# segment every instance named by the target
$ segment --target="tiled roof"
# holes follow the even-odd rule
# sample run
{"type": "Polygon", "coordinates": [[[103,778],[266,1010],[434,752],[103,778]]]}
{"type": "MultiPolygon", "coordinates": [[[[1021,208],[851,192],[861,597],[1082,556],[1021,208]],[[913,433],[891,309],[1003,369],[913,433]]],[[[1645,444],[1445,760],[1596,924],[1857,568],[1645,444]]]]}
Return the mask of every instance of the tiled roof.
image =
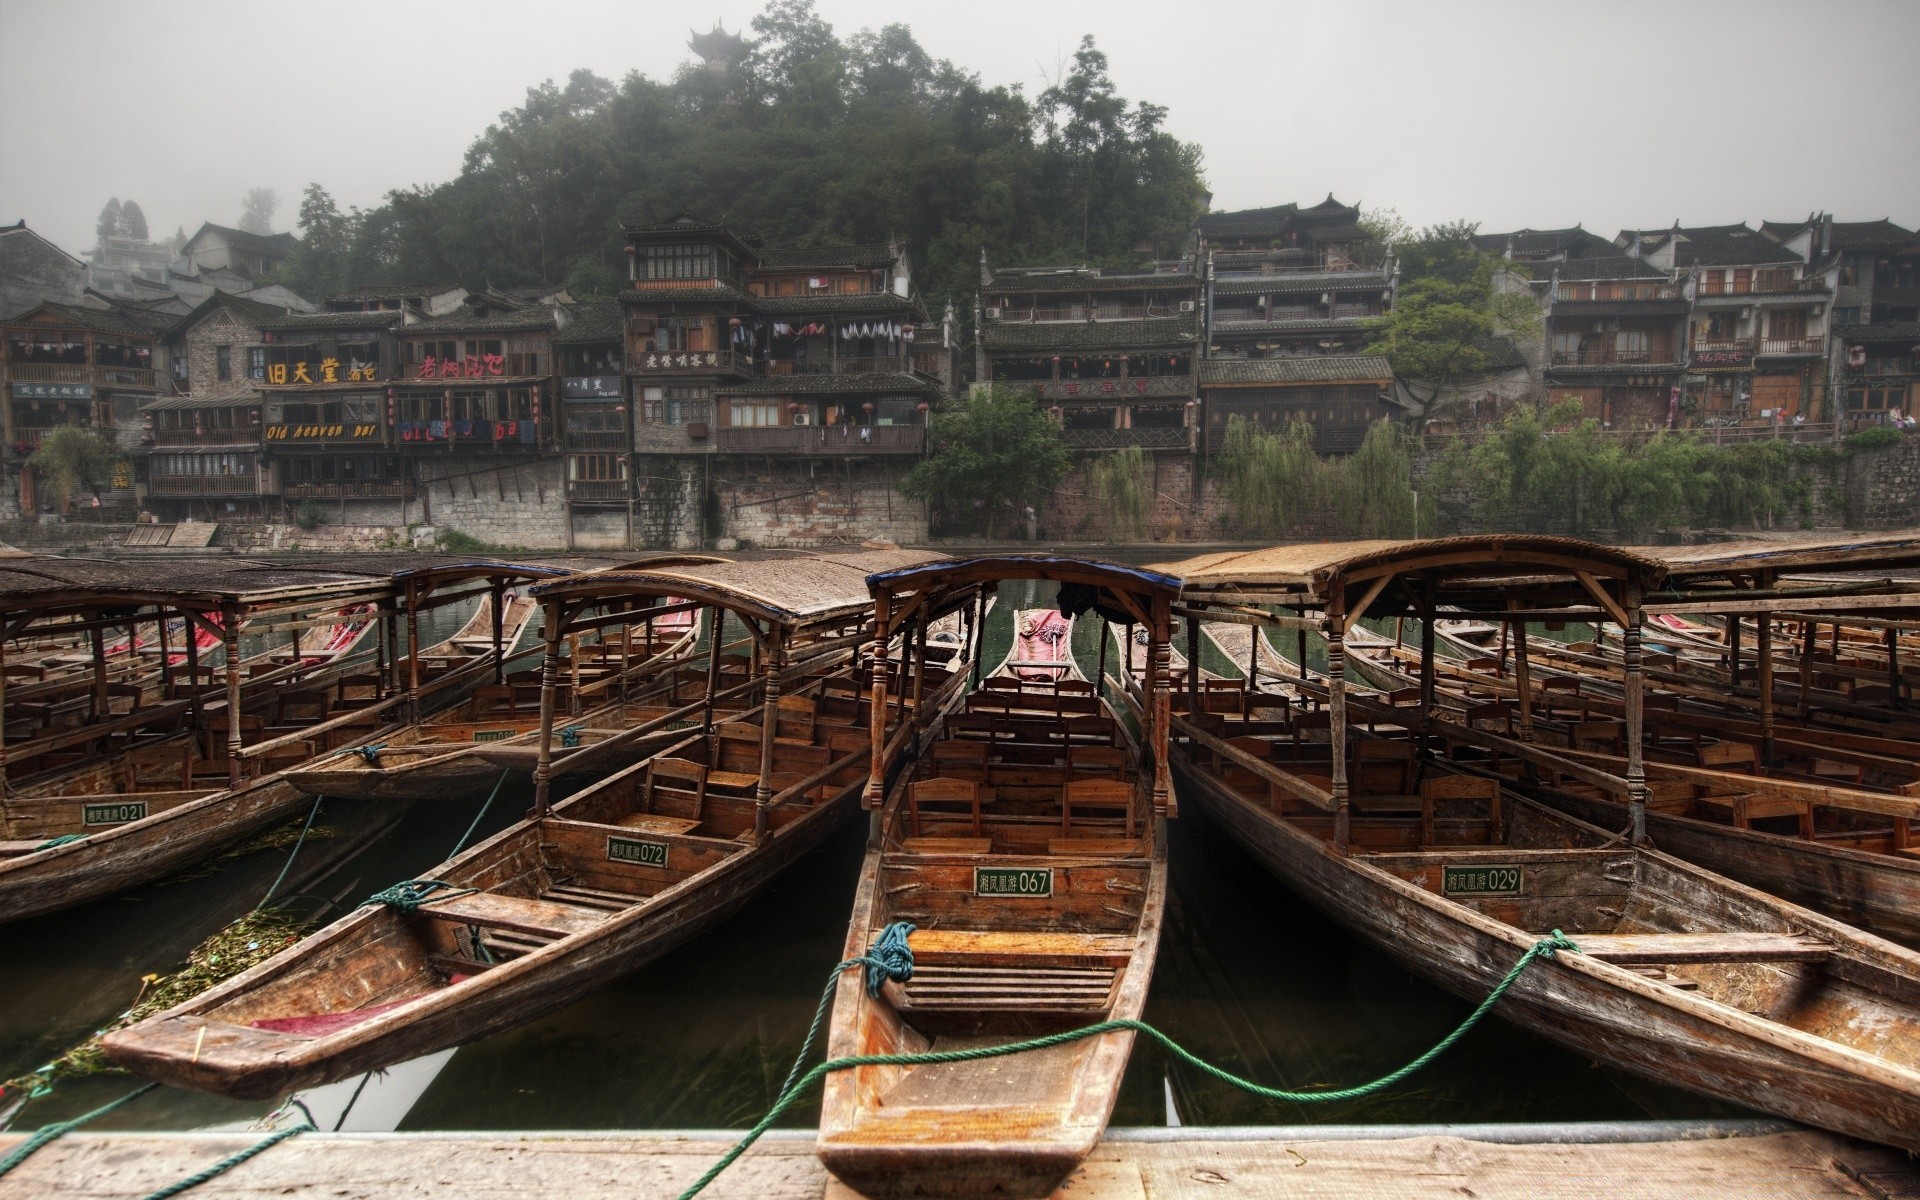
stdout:
{"type": "Polygon", "coordinates": [[[1507,371],[1527,367],[1527,361],[1512,338],[1504,336],[1497,336],[1490,339],[1484,347],[1488,359],[1487,370],[1491,372],[1507,371]]]}
{"type": "Polygon", "coordinates": [[[677,231],[697,232],[724,230],[725,222],[697,216],[683,210],[659,221],[630,225],[622,224],[622,231],[626,233],[643,233],[677,231]]]}
{"type": "Polygon", "coordinates": [[[1301,356],[1253,360],[1211,359],[1200,363],[1200,381],[1203,386],[1213,384],[1391,381],[1392,372],[1387,359],[1380,355],[1329,355],[1325,356],[1301,356]]]}
{"type": "Polygon", "coordinates": [[[1346,318],[1286,320],[1271,321],[1259,320],[1215,320],[1212,327],[1214,333],[1249,333],[1272,332],[1276,334],[1293,334],[1326,331],[1347,331],[1364,329],[1381,317],[1347,317],[1346,318]]]}
{"type": "Polygon", "coordinates": [[[922,315],[918,305],[909,300],[890,293],[863,293],[865,294],[774,297],[754,297],[755,308],[769,316],[802,316],[843,314],[904,315],[922,315]]]}
{"type": "MultiPolygon", "coordinates": [[[[155,314],[112,308],[96,308],[72,304],[44,302],[31,305],[0,321],[5,324],[15,324],[34,313],[44,311],[56,316],[62,327],[98,332],[143,336],[156,332],[150,319],[155,314]]],[[[172,324],[175,318],[169,314],[158,314],[162,318],[163,326],[172,324]]]]}
{"type": "Polygon", "coordinates": [[[227,293],[217,291],[183,317],[171,319],[165,335],[170,338],[195,324],[217,307],[228,308],[257,326],[267,322],[290,316],[289,310],[279,306],[265,304],[227,293]]]}
{"type": "Polygon", "coordinates": [[[637,287],[625,289],[618,293],[618,299],[623,303],[688,302],[753,304],[755,299],[743,290],[725,282],[715,286],[692,288],[658,287],[637,287]]]}
{"type": "Polygon", "coordinates": [[[815,394],[869,394],[889,392],[930,392],[938,389],[936,384],[913,375],[901,373],[818,373],[797,375],[761,377],[737,383],[723,383],[715,386],[716,395],[815,394]]]}
{"type": "Polygon", "coordinates": [[[573,321],[554,338],[556,344],[573,344],[623,341],[625,334],[625,314],[620,304],[611,298],[570,307],[573,321]]]}
{"type": "Polygon", "coordinates": [[[857,245],[804,248],[765,248],[758,251],[761,267],[769,269],[787,269],[819,267],[866,268],[891,266],[896,259],[892,248],[884,244],[862,244],[857,245]]]}
{"type": "MultiPolygon", "coordinates": [[[[1802,262],[1799,256],[1744,224],[1726,226],[1682,228],[1677,231],[1681,240],[1676,249],[1675,262],[1680,267],[1703,266],[1707,267],[1802,262]]],[[[1677,232],[1670,229],[1641,232],[1643,243],[1652,248],[1662,245],[1677,232]]]]}
{"type": "Polygon", "coordinates": [[[997,292],[1078,292],[1194,288],[1200,285],[1199,277],[1188,272],[1166,273],[1133,272],[1109,275],[1095,270],[1027,274],[1017,271],[999,271],[985,288],[997,292]]]}
{"type": "Polygon", "coordinates": [[[1877,344],[1900,342],[1910,345],[1920,345],[1920,322],[1882,322],[1869,325],[1836,327],[1834,334],[1836,339],[1846,344],[1864,343],[1877,344]]]}
{"type": "Polygon", "coordinates": [[[1599,257],[1547,262],[1517,263],[1512,265],[1525,267],[1534,281],[1549,281],[1556,275],[1563,281],[1587,281],[1625,279],[1666,279],[1667,275],[1640,260],[1622,255],[1610,257],[1599,257]]]}
{"type": "Polygon", "coordinates": [[[479,316],[458,312],[409,325],[399,332],[407,335],[446,332],[554,332],[556,325],[552,310],[544,306],[510,310],[486,316],[479,316]]]}
{"type": "Polygon", "coordinates": [[[1216,279],[1213,290],[1215,295],[1281,294],[1285,293],[1334,290],[1384,290],[1388,283],[1386,275],[1378,270],[1278,273],[1249,278],[1216,279]]]}
{"type": "Polygon", "coordinates": [[[1024,323],[986,324],[981,329],[981,340],[989,350],[1103,350],[1123,350],[1133,347],[1173,346],[1193,343],[1197,338],[1197,316],[1092,322],[1024,323]]]}
{"type": "Polygon", "coordinates": [[[1196,220],[1196,227],[1203,236],[1212,238],[1256,235],[1263,232],[1282,230],[1300,210],[1296,202],[1271,207],[1204,214],[1196,220]]]}
{"type": "Polygon", "coordinates": [[[1834,222],[1832,226],[1831,246],[1834,251],[1859,251],[1875,249],[1896,249],[1920,243],[1920,236],[1893,223],[1888,219],[1866,222],[1834,222]]]}
{"type": "Polygon", "coordinates": [[[452,281],[422,284],[369,285],[347,289],[324,298],[327,303],[385,299],[394,299],[441,294],[460,289],[461,285],[452,281]]]}
{"type": "Polygon", "coordinates": [[[389,329],[397,327],[403,319],[403,313],[397,310],[386,311],[330,312],[303,314],[292,314],[261,323],[261,328],[278,332],[308,332],[329,329],[389,329]]]}
{"type": "Polygon", "coordinates": [[[242,251],[272,257],[286,257],[298,244],[298,239],[292,233],[282,233],[262,235],[235,228],[216,225],[210,222],[204,224],[189,240],[188,244],[198,240],[201,234],[211,231],[223,235],[229,246],[242,251]]]}

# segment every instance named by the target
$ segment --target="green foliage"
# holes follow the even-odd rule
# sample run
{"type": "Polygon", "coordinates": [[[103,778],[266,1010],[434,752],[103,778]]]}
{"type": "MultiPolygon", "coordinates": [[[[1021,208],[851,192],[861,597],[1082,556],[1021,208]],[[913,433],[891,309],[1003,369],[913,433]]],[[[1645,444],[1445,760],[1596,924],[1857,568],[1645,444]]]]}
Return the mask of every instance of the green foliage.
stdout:
{"type": "Polygon", "coordinates": [[[1147,516],[1151,506],[1149,469],[1144,451],[1139,446],[1131,446],[1116,453],[1103,455],[1092,460],[1087,472],[1090,493],[1098,512],[1104,519],[1109,538],[1113,540],[1138,540],[1145,535],[1147,516]]]}
{"type": "Polygon", "coordinates": [[[996,387],[981,388],[931,414],[929,432],[930,456],[915,466],[900,486],[905,495],[930,502],[949,523],[971,524],[974,517],[984,517],[988,536],[994,536],[1003,512],[1019,513],[1029,505],[1037,509],[1071,466],[1071,455],[1058,428],[1037,405],[1030,390],[996,387]]]}
{"type": "Polygon", "coordinates": [[[653,221],[685,208],[757,233],[776,246],[902,239],[912,247],[917,286],[936,313],[948,299],[969,310],[982,246],[995,261],[1126,263],[1143,242],[1173,250],[1200,209],[1200,151],[1163,130],[1164,109],[1117,96],[1102,53],[1085,41],[1057,82],[1035,98],[1014,87],[988,87],[972,72],[927,54],[903,24],[838,36],[806,0],[774,0],[753,22],[754,45],[744,59],[719,72],[689,64],[668,81],[631,74],[616,84],[581,69],[560,85],[544,82],[473,141],[457,179],[393,193],[376,209],[350,214],[342,285],[449,279],[506,286],[578,278],[590,289],[626,273],[619,223],[653,221]]]}
{"type": "Polygon", "coordinates": [[[149,237],[149,227],[143,211],[136,201],[130,199],[121,205],[121,226],[126,237],[145,242],[149,237]]]}
{"type": "Polygon", "coordinates": [[[243,200],[241,214],[236,223],[241,230],[265,236],[272,233],[272,219],[280,205],[280,197],[275,189],[268,187],[256,187],[249,190],[243,200]]]}
{"type": "Polygon", "coordinates": [[[1890,426],[1873,426],[1848,435],[1844,439],[1844,445],[1849,450],[1865,450],[1901,444],[1906,436],[1903,432],[1890,426]]]}
{"type": "Polygon", "coordinates": [[[1266,432],[1239,416],[1230,419],[1217,467],[1226,505],[1224,521],[1230,533],[1262,538],[1295,535],[1371,537],[1406,537],[1415,534],[1411,442],[1404,431],[1385,419],[1370,427],[1358,451],[1346,457],[1322,457],[1313,452],[1313,426],[1298,418],[1281,432],[1266,432]]]}
{"type": "Polygon", "coordinates": [[[97,244],[104,245],[107,239],[111,237],[120,236],[122,225],[122,207],[117,198],[110,198],[103,208],[97,219],[96,231],[97,235],[97,244]]]}
{"type": "Polygon", "coordinates": [[[311,531],[319,527],[324,521],[324,512],[320,505],[309,498],[303,501],[296,509],[294,515],[294,522],[301,529],[311,531]]]}
{"type": "Polygon", "coordinates": [[[125,457],[110,437],[84,426],[65,424],[49,430],[43,437],[39,448],[26,459],[26,465],[36,470],[45,481],[45,491],[59,510],[65,510],[75,492],[83,488],[97,490],[110,485],[115,467],[125,461],[125,457]]]}
{"type": "MultiPolygon", "coordinates": [[[[1540,320],[1538,305],[1528,293],[1497,291],[1494,277],[1502,271],[1521,269],[1497,255],[1477,249],[1471,241],[1477,226],[1466,221],[1428,227],[1417,236],[1396,241],[1402,280],[1392,310],[1383,318],[1368,352],[1387,355],[1397,376],[1434,397],[1450,384],[1488,372],[1493,361],[1492,352],[1496,338],[1537,336],[1540,320]]],[[[1383,230],[1406,231],[1396,214],[1371,214],[1369,219],[1383,230]]]]}
{"type": "Polygon", "coordinates": [[[436,536],[436,545],[439,550],[447,553],[470,554],[520,552],[527,548],[511,545],[490,543],[454,529],[440,528],[436,536]]]}
{"type": "Polygon", "coordinates": [[[1564,402],[1541,412],[1525,405],[1509,413],[1494,436],[1472,447],[1457,443],[1437,463],[1434,480],[1442,492],[1471,492],[1495,510],[1507,511],[1511,523],[1529,531],[1638,538],[1686,526],[1771,528],[1785,519],[1803,523],[1812,516],[1812,488],[1795,465],[1813,458],[1789,441],[1770,439],[1717,446],[1689,432],[1659,432],[1631,441],[1603,433],[1594,419],[1582,418],[1578,402],[1564,402]]]}

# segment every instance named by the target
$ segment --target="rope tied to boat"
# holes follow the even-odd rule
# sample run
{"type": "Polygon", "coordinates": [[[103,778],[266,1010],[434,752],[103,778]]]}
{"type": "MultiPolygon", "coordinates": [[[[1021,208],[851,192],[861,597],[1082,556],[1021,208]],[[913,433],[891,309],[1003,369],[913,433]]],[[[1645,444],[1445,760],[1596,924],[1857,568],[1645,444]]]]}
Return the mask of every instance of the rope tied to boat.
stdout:
{"type": "Polygon", "coordinates": [[[564,727],[559,731],[560,743],[563,748],[574,748],[580,744],[580,737],[583,727],[577,724],[564,727]]]}
{"type": "Polygon", "coordinates": [[[83,840],[89,835],[81,833],[72,833],[55,837],[47,840],[34,847],[34,852],[55,848],[83,840]]]}
{"type": "MultiPolygon", "coordinates": [[[[1150,1037],[1175,1058],[1213,1078],[1264,1099],[1301,1104],[1348,1101],[1381,1092],[1422,1069],[1469,1033],[1498,1003],[1533,962],[1565,950],[1579,953],[1579,946],[1557,929],[1533,943],[1470,1014],[1438,1043],[1402,1067],[1365,1084],[1338,1090],[1299,1092],[1268,1087],[1207,1063],[1146,1022],[1133,1019],[1116,1019],[1050,1035],[1001,1045],[908,1054],[872,1054],[848,1056],[821,1062],[796,1081],[795,1077],[809,1052],[836,988],[840,972],[853,965],[873,962],[873,953],[839,963],[831,974],[811,1031],[773,1107],[716,1164],[679,1195],[678,1200],[691,1200],[733,1163],[817,1082],[835,1071],[871,1066],[918,1066],[974,1061],[1043,1049],[1109,1033],[1131,1032],[1150,1037]]],[[[875,947],[895,929],[896,925],[883,932],[875,947]]]]}
{"type": "Polygon", "coordinates": [[[436,899],[448,899],[477,892],[476,888],[461,888],[441,880],[425,879],[402,881],[374,894],[362,903],[361,907],[379,904],[395,909],[404,915],[412,915],[426,903],[436,899]],[[445,895],[434,895],[444,889],[445,895]]]}
{"type": "Polygon", "coordinates": [[[383,743],[365,745],[347,748],[347,752],[359,754],[367,766],[378,766],[380,753],[388,746],[383,743]]]}
{"type": "Polygon", "coordinates": [[[71,1131],[113,1111],[158,1087],[158,1083],[149,1083],[117,1099],[78,1117],[44,1126],[0,1160],[0,1177],[4,1176],[44,1145],[71,1131]]]}
{"type": "Polygon", "coordinates": [[[302,1133],[318,1130],[317,1123],[307,1105],[297,1098],[290,1098],[283,1107],[268,1115],[268,1121],[291,1108],[297,1108],[303,1116],[298,1123],[272,1133],[254,1144],[178,1181],[147,1194],[142,1200],[166,1200],[212,1179],[260,1154],[278,1144],[302,1133]]]}

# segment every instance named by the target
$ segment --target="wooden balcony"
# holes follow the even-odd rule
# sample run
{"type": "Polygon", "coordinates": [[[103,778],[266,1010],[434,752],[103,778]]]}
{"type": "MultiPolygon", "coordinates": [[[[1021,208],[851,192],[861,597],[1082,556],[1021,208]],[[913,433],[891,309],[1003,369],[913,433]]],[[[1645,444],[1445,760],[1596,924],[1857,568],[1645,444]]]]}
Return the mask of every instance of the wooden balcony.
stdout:
{"type": "Polygon", "coordinates": [[[916,425],[860,426],[821,426],[719,428],[714,431],[717,451],[724,453],[812,456],[816,457],[850,455],[919,454],[925,447],[925,427],[916,425]]]}
{"type": "Polygon", "coordinates": [[[414,495],[412,482],[404,480],[355,480],[346,481],[286,483],[281,487],[281,494],[288,499],[374,499],[410,498],[414,495]]]}
{"type": "Polygon", "coordinates": [[[150,368],[83,364],[8,362],[9,379],[18,382],[80,383],[111,387],[126,387],[149,390],[156,387],[156,373],[150,368]]]}
{"type": "Polygon", "coordinates": [[[567,484],[567,496],[570,501],[593,503],[625,503],[631,496],[628,482],[623,480],[597,480],[591,481],[569,480],[567,484]]]}
{"type": "Polygon", "coordinates": [[[1800,337],[1777,338],[1769,337],[1760,339],[1757,352],[1763,356],[1816,356],[1824,352],[1825,340],[1820,334],[1800,337]]]}
{"type": "Polygon", "coordinates": [[[1041,399],[1062,401],[1111,400],[1117,402],[1138,398],[1181,398],[1193,396],[1195,383],[1190,376],[1181,375],[1038,381],[1031,385],[1041,399]]]}
{"type": "Polygon", "coordinates": [[[914,368],[911,355],[876,355],[868,356],[841,357],[837,359],[773,360],[765,363],[765,374],[770,377],[793,375],[808,375],[883,373],[910,374],[914,368]]]}
{"type": "Polygon", "coordinates": [[[629,433],[624,430],[593,430],[589,431],[568,431],[564,438],[566,449],[573,450],[627,451],[630,447],[629,433]]]}
{"type": "Polygon", "coordinates": [[[1119,450],[1134,447],[1159,450],[1187,450],[1190,445],[1189,430],[1184,427],[1164,427],[1158,428],[1102,429],[1063,429],[1063,440],[1069,448],[1084,450],[1119,450]]]}
{"type": "Polygon", "coordinates": [[[1553,351],[1550,357],[1550,365],[1556,367],[1588,368],[1629,367],[1672,368],[1679,366],[1670,355],[1662,351],[1604,349],[1584,351],[1553,351]]]}
{"type": "Polygon", "coordinates": [[[169,475],[153,477],[148,484],[149,495],[160,497],[193,497],[214,496],[221,497],[256,496],[261,493],[257,475],[249,473],[224,475],[169,475]]]}
{"type": "Polygon", "coordinates": [[[210,429],[199,432],[189,429],[156,429],[153,433],[153,444],[157,446],[213,447],[251,446],[260,443],[262,428],[258,423],[239,427],[220,429],[210,429]]]}

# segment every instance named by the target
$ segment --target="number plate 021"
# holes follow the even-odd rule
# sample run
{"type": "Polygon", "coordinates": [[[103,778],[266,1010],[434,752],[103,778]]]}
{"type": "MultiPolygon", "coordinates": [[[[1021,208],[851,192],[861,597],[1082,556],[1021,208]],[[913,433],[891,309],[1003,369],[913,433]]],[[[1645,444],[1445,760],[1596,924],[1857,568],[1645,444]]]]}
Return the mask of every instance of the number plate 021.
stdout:
{"type": "Polygon", "coordinates": [[[116,825],[144,819],[147,815],[147,806],[145,802],[83,805],[82,817],[84,826],[116,825]]]}

